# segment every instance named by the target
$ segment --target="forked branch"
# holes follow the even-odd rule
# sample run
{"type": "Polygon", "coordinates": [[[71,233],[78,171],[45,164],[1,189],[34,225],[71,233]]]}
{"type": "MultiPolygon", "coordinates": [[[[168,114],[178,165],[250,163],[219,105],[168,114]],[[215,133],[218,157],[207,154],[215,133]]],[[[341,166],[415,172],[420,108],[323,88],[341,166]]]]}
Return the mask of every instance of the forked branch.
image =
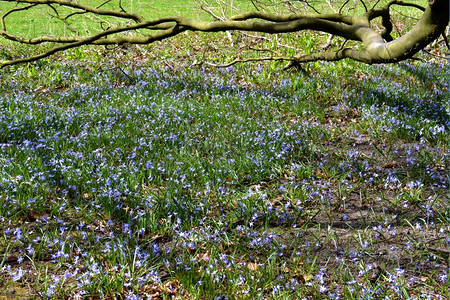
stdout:
{"type": "MultiPolygon", "coordinates": [[[[112,10],[102,8],[112,0],[108,0],[96,7],[85,5],[71,0],[0,0],[0,2],[15,2],[17,6],[5,12],[0,18],[1,25],[0,36],[11,41],[26,44],[52,44],[51,48],[39,54],[23,58],[0,61],[0,67],[35,61],[52,55],[58,52],[84,45],[147,44],[166,39],[185,31],[217,32],[236,31],[258,32],[271,34],[295,32],[306,30],[320,31],[362,43],[362,48],[345,48],[334,51],[288,56],[276,56],[236,60],[231,63],[259,60],[285,60],[295,64],[320,60],[333,61],[347,58],[366,63],[391,63],[410,58],[439,36],[445,29],[448,23],[448,0],[430,0],[428,6],[424,8],[412,3],[396,0],[391,1],[384,7],[368,9],[363,0],[366,12],[360,16],[345,15],[341,13],[325,14],[296,14],[284,15],[267,13],[260,10],[238,14],[232,17],[209,22],[198,21],[182,17],[166,17],[153,20],[147,20],[139,14],[127,13],[120,4],[120,10],[112,10]],[[68,19],[74,16],[94,15],[100,17],[116,18],[129,23],[116,25],[89,36],[74,35],[61,37],[46,35],[30,38],[14,35],[8,31],[7,20],[19,12],[43,6],[50,6],[55,16],[69,26],[68,19]],[[392,27],[390,10],[393,5],[417,7],[424,13],[415,26],[405,35],[394,40],[391,35],[392,27]],[[385,30],[379,34],[371,25],[371,21],[380,17],[385,30]],[[59,9],[67,9],[71,12],[64,17],[59,9]],[[132,32],[140,35],[126,34],[132,32]]],[[[71,32],[78,32],[72,28],[71,32]]]]}

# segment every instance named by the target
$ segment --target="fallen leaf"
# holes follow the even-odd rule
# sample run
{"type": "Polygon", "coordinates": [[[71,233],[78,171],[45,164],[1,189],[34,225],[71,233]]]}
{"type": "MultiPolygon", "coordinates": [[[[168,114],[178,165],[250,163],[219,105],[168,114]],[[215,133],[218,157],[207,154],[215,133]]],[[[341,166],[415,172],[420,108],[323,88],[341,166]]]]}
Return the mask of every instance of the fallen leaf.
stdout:
{"type": "Polygon", "coordinates": [[[173,295],[177,294],[179,285],[179,282],[177,281],[169,281],[164,285],[165,291],[169,294],[173,295]]]}
{"type": "Polygon", "coordinates": [[[296,277],[297,281],[304,284],[311,280],[312,278],[313,280],[313,276],[309,274],[307,275],[297,275],[296,277]]]}
{"type": "Polygon", "coordinates": [[[18,261],[18,257],[16,255],[12,254],[7,254],[5,262],[6,261],[8,263],[14,263],[18,261]]]}
{"type": "Polygon", "coordinates": [[[252,271],[257,271],[259,266],[258,265],[257,263],[249,262],[247,265],[248,269],[252,271]]]}
{"type": "Polygon", "coordinates": [[[383,168],[393,168],[398,166],[398,163],[396,161],[392,161],[392,162],[387,163],[383,165],[383,168]]]}
{"type": "Polygon", "coordinates": [[[198,254],[198,259],[196,260],[200,261],[203,261],[208,262],[210,260],[210,256],[208,252],[204,252],[206,253],[202,253],[198,254]]]}
{"type": "Polygon", "coordinates": [[[145,293],[147,297],[150,296],[149,298],[158,298],[161,294],[162,291],[161,290],[158,286],[152,285],[143,285],[139,291],[142,295],[143,294],[145,293]]]}
{"type": "Polygon", "coordinates": [[[293,259],[293,263],[296,263],[300,265],[304,265],[302,264],[304,263],[302,258],[298,257],[294,257],[293,259]]]}

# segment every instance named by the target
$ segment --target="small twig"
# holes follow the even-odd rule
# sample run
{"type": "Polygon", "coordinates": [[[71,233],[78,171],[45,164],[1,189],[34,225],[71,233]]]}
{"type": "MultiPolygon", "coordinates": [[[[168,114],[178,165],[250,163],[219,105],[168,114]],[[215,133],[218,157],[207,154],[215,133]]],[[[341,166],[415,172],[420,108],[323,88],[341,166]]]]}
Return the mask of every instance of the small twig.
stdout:
{"type": "Polygon", "coordinates": [[[339,50],[345,49],[344,48],[345,46],[348,41],[348,39],[345,39],[341,46],[339,50]]]}
{"type": "Polygon", "coordinates": [[[381,0],[377,0],[373,6],[372,5],[372,10],[377,6],[380,1],[381,0]]]}
{"type": "Polygon", "coordinates": [[[425,12],[426,8],[420,5],[415,3],[405,2],[397,1],[393,1],[393,3],[392,1],[388,7],[390,7],[390,5],[395,5],[409,7],[413,7],[425,12]]]}
{"type": "MultiPolygon", "coordinates": [[[[254,35],[244,32],[240,32],[241,35],[252,38],[265,40],[267,41],[271,41],[273,40],[267,37],[262,36],[254,35]]],[[[280,44],[277,40],[277,46],[286,48],[291,49],[297,49],[294,47],[283,44],[280,44]]]]}
{"type": "Polygon", "coordinates": [[[209,62],[203,61],[199,61],[199,62],[195,61],[190,67],[202,65],[206,65],[219,68],[224,68],[229,67],[235,64],[240,63],[250,62],[267,61],[273,60],[274,61],[284,60],[291,61],[295,60],[295,58],[293,57],[275,57],[271,56],[269,57],[249,58],[242,59],[238,58],[229,63],[225,64],[216,64],[209,62]]]}
{"type": "Polygon", "coordinates": [[[129,75],[120,67],[115,67],[121,71],[121,73],[127,77],[127,79],[131,80],[132,79],[130,75],[129,75]]]}
{"type": "Polygon", "coordinates": [[[329,0],[326,0],[327,3],[330,9],[335,13],[339,13],[339,12],[335,10],[333,6],[329,0]]]}
{"type": "Polygon", "coordinates": [[[61,21],[65,24],[66,28],[77,35],[79,35],[79,31],[72,28],[67,20],[68,20],[69,17],[73,15],[74,14],[71,14],[65,17],[61,17],[58,11],[53,5],[49,4],[46,5],[51,8],[54,11],[55,15],[53,15],[49,13],[48,15],[61,21]]]}
{"type": "Polygon", "coordinates": [[[447,238],[445,237],[438,237],[433,239],[432,239],[425,242],[426,243],[428,244],[429,243],[440,240],[447,238]]]}
{"type": "MultiPolygon", "coordinates": [[[[421,242],[424,246],[418,246],[417,245],[417,249],[425,251],[429,251],[438,253],[441,255],[450,255],[450,251],[448,250],[439,249],[425,246],[425,245],[435,241],[444,239],[446,237],[438,237],[440,238],[436,238],[423,242],[421,242]]],[[[393,241],[388,238],[381,232],[377,230],[377,231],[384,240],[386,242],[390,244],[395,244],[400,245],[405,247],[408,245],[407,244],[403,242],[393,241]]]]}
{"type": "Polygon", "coordinates": [[[98,9],[110,2],[113,0],[107,0],[105,1],[95,8],[97,8],[98,9]]]}
{"type": "Polygon", "coordinates": [[[36,6],[38,5],[36,4],[33,4],[26,6],[12,9],[8,11],[4,14],[1,16],[1,20],[2,30],[5,30],[6,32],[5,18],[9,15],[15,12],[21,11],[23,10],[27,10],[36,6]]]}
{"type": "Polygon", "coordinates": [[[122,6],[122,1],[120,0],[119,1],[118,7],[121,9],[122,12],[126,13],[126,11],[122,6]]]}
{"type": "Polygon", "coordinates": [[[329,33],[328,38],[326,42],[323,46],[320,47],[323,49],[328,49],[331,45],[332,40],[334,36],[335,35],[330,34],[329,33]]]}
{"type": "Polygon", "coordinates": [[[320,14],[321,14],[316,8],[307,1],[305,1],[306,5],[312,9],[315,13],[320,14]]]}
{"type": "Polygon", "coordinates": [[[350,0],[346,0],[341,6],[338,12],[340,15],[342,12],[343,8],[347,5],[350,0]]]}
{"type": "Polygon", "coordinates": [[[365,9],[366,12],[368,12],[368,9],[364,1],[362,0],[359,1],[363,4],[363,5],[365,9]]]}
{"type": "Polygon", "coordinates": [[[200,9],[204,11],[210,15],[215,19],[219,21],[223,21],[225,18],[217,16],[212,10],[203,6],[200,6],[200,9]]]}
{"type": "Polygon", "coordinates": [[[275,55],[279,56],[281,55],[274,50],[265,48],[266,49],[260,49],[249,46],[248,48],[251,50],[262,52],[269,52],[275,55]]]}
{"type": "Polygon", "coordinates": [[[428,54],[437,58],[446,60],[450,60],[447,56],[443,56],[436,54],[435,54],[428,50],[424,49],[423,51],[428,54]]]}
{"type": "Polygon", "coordinates": [[[255,0],[251,0],[252,5],[254,6],[257,11],[260,11],[260,9],[256,4],[254,1],[255,0]]]}
{"type": "Polygon", "coordinates": [[[166,65],[167,66],[173,71],[175,70],[173,66],[172,66],[165,60],[163,61],[166,65]]]}

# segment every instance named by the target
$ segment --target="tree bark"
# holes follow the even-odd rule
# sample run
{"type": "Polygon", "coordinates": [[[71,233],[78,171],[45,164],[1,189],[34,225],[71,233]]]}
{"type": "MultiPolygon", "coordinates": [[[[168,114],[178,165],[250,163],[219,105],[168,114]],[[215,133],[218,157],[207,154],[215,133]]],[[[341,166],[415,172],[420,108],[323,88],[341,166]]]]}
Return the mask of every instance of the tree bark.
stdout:
{"type": "MultiPolygon", "coordinates": [[[[93,7],[68,0],[0,0],[0,2],[12,2],[28,5],[12,9],[0,16],[1,27],[0,36],[15,42],[29,44],[54,43],[54,47],[42,53],[33,56],[5,61],[0,61],[0,67],[35,61],[49,56],[57,52],[85,45],[107,45],[128,43],[133,44],[147,44],[166,39],[185,31],[218,32],[223,32],[232,30],[271,33],[284,33],[311,30],[321,31],[347,39],[361,42],[361,49],[345,48],[328,52],[317,52],[309,54],[286,57],[263,57],[259,60],[286,60],[294,64],[321,60],[328,61],[333,61],[347,58],[370,64],[379,63],[393,63],[410,58],[442,34],[449,22],[449,0],[430,0],[426,8],[422,8],[416,4],[406,2],[398,0],[393,0],[383,7],[370,9],[363,16],[350,16],[339,13],[331,14],[306,14],[278,15],[257,11],[240,14],[225,20],[210,22],[205,22],[193,20],[182,17],[167,17],[149,21],[137,14],[128,13],[124,11],[104,10],[99,7],[93,7]],[[31,39],[10,34],[7,29],[6,20],[17,11],[30,9],[37,6],[49,6],[57,13],[58,7],[65,7],[78,11],[62,19],[67,25],[67,19],[76,15],[90,14],[114,17],[131,21],[132,24],[120,25],[91,36],[76,36],[66,37],[42,36],[31,39]],[[424,10],[423,15],[408,33],[394,40],[390,34],[393,28],[390,18],[390,10],[393,5],[417,7],[424,10]],[[381,34],[371,27],[371,20],[382,17],[382,23],[385,29],[381,34]],[[138,36],[117,36],[117,34],[133,31],[138,29],[149,30],[150,34],[138,36]],[[60,6],[51,6],[56,4],[60,6]]],[[[231,63],[247,61],[252,61],[256,59],[238,59],[231,63]]]]}

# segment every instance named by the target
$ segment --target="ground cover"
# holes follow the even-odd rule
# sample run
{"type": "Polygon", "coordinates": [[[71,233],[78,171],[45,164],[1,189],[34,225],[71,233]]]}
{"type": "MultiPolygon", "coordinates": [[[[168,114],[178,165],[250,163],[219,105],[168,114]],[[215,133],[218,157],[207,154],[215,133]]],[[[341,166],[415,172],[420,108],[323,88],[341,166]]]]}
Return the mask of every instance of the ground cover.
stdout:
{"type": "Polygon", "coordinates": [[[4,297],[67,297],[88,296],[103,298],[141,296],[199,298],[319,298],[328,297],[357,298],[446,297],[448,261],[448,202],[448,70],[446,65],[408,62],[393,66],[380,66],[321,64],[308,65],[303,71],[281,72],[266,64],[220,69],[188,66],[182,52],[172,60],[153,61],[145,47],[102,53],[90,50],[68,53],[63,57],[2,71],[0,140],[1,207],[2,291],[4,297]]]}
{"type": "MultiPolygon", "coordinates": [[[[410,61],[392,65],[370,66],[349,62],[307,64],[300,69],[280,70],[282,63],[272,62],[213,68],[197,63],[202,60],[223,62],[242,50],[242,41],[249,38],[253,46],[267,49],[272,44],[312,47],[325,42],[328,37],[307,33],[302,39],[281,35],[274,39],[236,34],[230,36],[189,33],[177,39],[144,47],[79,48],[33,64],[2,69],[0,79],[0,298],[48,298],[59,299],[96,298],[279,299],[355,299],[448,298],[448,208],[449,139],[448,66],[433,56],[423,54],[424,61],[410,61]]],[[[2,55],[29,50],[2,46],[2,55]]],[[[429,50],[439,54],[440,47],[429,50]]]]}

